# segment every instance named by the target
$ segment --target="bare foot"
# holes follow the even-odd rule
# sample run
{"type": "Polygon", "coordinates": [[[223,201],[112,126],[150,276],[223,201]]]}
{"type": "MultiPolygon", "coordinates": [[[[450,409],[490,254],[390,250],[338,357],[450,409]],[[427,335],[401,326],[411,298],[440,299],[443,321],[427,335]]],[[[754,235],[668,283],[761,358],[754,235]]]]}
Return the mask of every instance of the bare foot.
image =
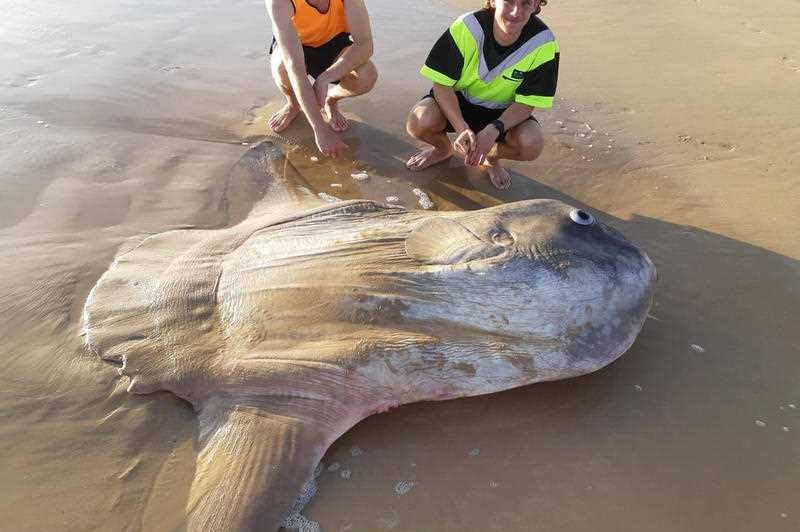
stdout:
{"type": "Polygon", "coordinates": [[[489,162],[481,166],[487,171],[490,181],[497,189],[504,190],[511,188],[511,176],[500,164],[498,160],[494,162],[489,162]]]}
{"type": "Polygon", "coordinates": [[[420,171],[432,166],[443,162],[450,158],[453,154],[452,149],[443,150],[439,148],[432,147],[421,151],[409,158],[406,164],[407,168],[412,171],[420,171]]]}
{"type": "Polygon", "coordinates": [[[291,103],[286,103],[283,107],[270,117],[268,123],[274,132],[278,133],[286,129],[300,112],[299,106],[296,106],[291,103]]]}
{"type": "Polygon", "coordinates": [[[341,132],[346,130],[349,126],[347,119],[342,115],[338,109],[338,101],[328,98],[324,110],[325,115],[332,130],[336,132],[341,132]]]}

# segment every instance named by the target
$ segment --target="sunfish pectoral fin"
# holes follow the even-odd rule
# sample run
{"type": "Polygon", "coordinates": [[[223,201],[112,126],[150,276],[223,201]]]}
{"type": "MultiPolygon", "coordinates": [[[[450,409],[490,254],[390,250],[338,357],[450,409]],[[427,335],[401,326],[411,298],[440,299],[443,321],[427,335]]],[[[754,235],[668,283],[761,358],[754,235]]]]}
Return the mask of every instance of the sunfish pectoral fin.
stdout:
{"type": "Polygon", "coordinates": [[[500,247],[490,244],[482,240],[457,221],[445,218],[429,218],[419,223],[407,237],[405,245],[407,255],[423,263],[438,265],[452,265],[495,256],[504,250],[500,247]]]}
{"type": "Polygon", "coordinates": [[[211,399],[200,412],[201,431],[196,473],[190,492],[188,507],[188,532],[277,531],[305,484],[309,480],[331,441],[324,432],[306,420],[297,420],[272,414],[265,408],[239,405],[211,399]]]}

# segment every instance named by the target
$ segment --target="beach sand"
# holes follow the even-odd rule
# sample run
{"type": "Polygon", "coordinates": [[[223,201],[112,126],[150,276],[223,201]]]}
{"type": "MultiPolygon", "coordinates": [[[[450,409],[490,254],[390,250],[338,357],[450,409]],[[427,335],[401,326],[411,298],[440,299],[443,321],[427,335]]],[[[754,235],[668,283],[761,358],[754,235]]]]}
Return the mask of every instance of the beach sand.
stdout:
{"type": "MultiPolygon", "coordinates": [[[[556,198],[589,210],[645,248],[659,269],[659,283],[651,317],[633,348],[614,365],[594,375],[477,398],[411,405],[367,419],[342,437],[327,454],[317,494],[304,512],[326,532],[415,531],[735,531],[799,529],[800,399],[800,230],[800,4],[787,0],[757,6],[742,0],[657,2],[550,1],[542,16],[559,38],[562,53],[558,97],[554,109],[536,113],[547,135],[545,154],[537,162],[512,165],[514,186],[497,193],[483,176],[455,161],[416,175],[402,165],[416,147],[403,131],[406,112],[429,87],[416,71],[433,42],[457,14],[480,4],[370,1],[380,81],[373,93],[342,107],[354,124],[344,138],[352,149],[339,161],[316,160],[308,126],[300,120],[283,135],[297,146],[288,158],[315,190],[344,198],[396,196],[408,208],[417,205],[416,187],[427,193],[439,209],[469,209],[533,197],[556,198]],[[368,172],[367,181],[353,181],[352,172],[368,172]]],[[[257,198],[228,195],[240,156],[268,134],[264,120],[281,104],[266,68],[266,45],[271,37],[263,2],[79,2],[74,5],[10,0],[0,23],[0,429],[0,529],[12,531],[181,530],[196,454],[197,420],[187,404],[166,393],[131,397],[113,368],[85,352],[81,336],[83,302],[118,251],[140,236],[183,227],[211,228],[234,224],[257,198]]]]}

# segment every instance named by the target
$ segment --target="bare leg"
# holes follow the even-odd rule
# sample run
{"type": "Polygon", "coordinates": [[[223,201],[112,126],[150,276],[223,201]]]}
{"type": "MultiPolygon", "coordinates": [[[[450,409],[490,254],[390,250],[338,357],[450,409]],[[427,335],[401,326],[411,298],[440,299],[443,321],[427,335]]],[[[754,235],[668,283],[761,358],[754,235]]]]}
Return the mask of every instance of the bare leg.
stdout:
{"type": "Polygon", "coordinates": [[[377,70],[372,62],[369,61],[341,79],[338,85],[334,85],[329,91],[323,111],[332,129],[338,132],[346,130],[349,125],[346,119],[341,113],[338,108],[338,102],[343,99],[367,93],[373,88],[377,80],[377,70]]]}
{"type": "Polygon", "coordinates": [[[500,163],[500,159],[507,159],[523,161],[531,161],[537,159],[542,153],[544,142],[540,126],[535,121],[527,120],[509,130],[506,135],[505,142],[498,142],[486,156],[486,163],[481,166],[486,170],[490,180],[495,187],[502,190],[510,188],[511,184],[511,176],[500,163]]]}
{"type": "Polygon", "coordinates": [[[412,109],[407,120],[407,131],[413,137],[432,146],[418,152],[407,161],[406,165],[409,170],[419,171],[448,160],[453,154],[453,145],[444,131],[447,121],[436,102],[433,98],[425,98],[412,109]]]}
{"type": "Polygon", "coordinates": [[[281,91],[286,98],[287,102],[283,107],[270,117],[268,124],[277,134],[288,127],[301,110],[290,83],[286,69],[281,60],[279,51],[275,49],[270,57],[270,65],[273,78],[281,91]]]}

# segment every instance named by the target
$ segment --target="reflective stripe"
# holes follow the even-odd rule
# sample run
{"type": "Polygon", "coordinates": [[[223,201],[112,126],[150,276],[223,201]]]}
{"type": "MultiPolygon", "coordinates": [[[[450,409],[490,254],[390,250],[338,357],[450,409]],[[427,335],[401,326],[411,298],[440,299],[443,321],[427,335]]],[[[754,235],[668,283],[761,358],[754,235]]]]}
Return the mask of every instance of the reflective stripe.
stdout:
{"type": "Polygon", "coordinates": [[[554,34],[548,29],[542,31],[532,37],[519,48],[490,71],[487,66],[483,51],[485,36],[483,29],[473,13],[463,17],[462,21],[475,39],[477,47],[477,53],[479,58],[478,75],[483,82],[489,83],[502,73],[506,69],[517,63],[537,48],[548,42],[555,41],[554,34]]]}
{"type": "Polygon", "coordinates": [[[551,108],[553,105],[554,97],[546,96],[541,96],[531,95],[527,96],[521,95],[515,95],[515,102],[521,104],[526,105],[531,107],[542,108],[551,108]]]}
{"type": "Polygon", "coordinates": [[[472,104],[491,109],[505,109],[509,107],[512,102],[498,102],[480,99],[467,93],[466,91],[459,91],[465,99],[472,104]]]}
{"type": "Polygon", "coordinates": [[[421,74],[432,81],[441,85],[451,87],[455,85],[457,81],[431,68],[424,64],[420,71],[421,74]]]}

